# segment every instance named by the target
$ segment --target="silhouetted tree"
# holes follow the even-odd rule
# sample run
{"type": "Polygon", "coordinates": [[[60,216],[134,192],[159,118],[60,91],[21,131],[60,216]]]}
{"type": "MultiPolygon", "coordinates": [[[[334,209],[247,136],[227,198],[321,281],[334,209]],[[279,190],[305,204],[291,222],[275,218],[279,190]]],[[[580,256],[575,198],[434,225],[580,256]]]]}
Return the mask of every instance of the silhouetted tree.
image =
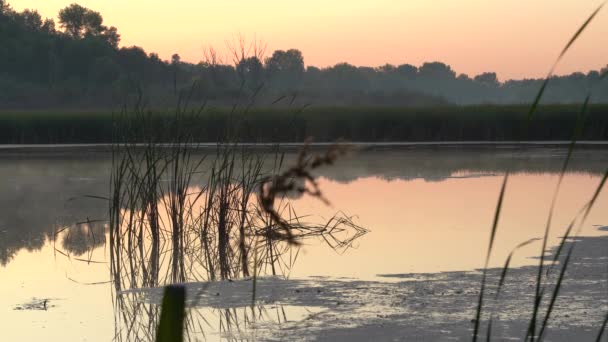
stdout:
{"type": "Polygon", "coordinates": [[[264,71],[264,67],[261,62],[257,57],[249,57],[242,60],[237,64],[236,71],[246,82],[248,86],[252,89],[258,88],[263,83],[264,71]]]}
{"type": "Polygon", "coordinates": [[[495,72],[485,72],[481,74],[474,77],[474,81],[479,82],[477,83],[483,84],[489,86],[495,87],[499,85],[499,82],[497,76],[495,72]]]}
{"type": "Polygon", "coordinates": [[[180,64],[181,60],[181,58],[179,54],[173,54],[171,59],[171,63],[172,65],[176,65],[180,64]]]}
{"type": "MultiPolygon", "coordinates": [[[[410,64],[393,65],[387,64],[378,67],[354,66],[344,62],[325,68],[309,66],[305,69],[304,58],[301,51],[295,49],[274,51],[268,59],[264,57],[266,45],[257,40],[247,44],[241,35],[227,44],[228,55],[225,61],[213,48],[205,49],[205,60],[197,64],[184,61],[176,54],[168,61],[163,60],[155,53],[148,53],[140,47],[119,47],[120,36],[116,27],[106,27],[100,13],[77,4],[70,5],[60,11],[58,23],[61,31],[56,30],[54,20],[44,18],[35,10],[14,11],[6,0],[0,0],[0,107],[14,107],[37,106],[41,108],[56,106],[95,107],[116,104],[141,89],[158,103],[173,104],[169,100],[176,93],[190,88],[194,80],[200,86],[195,99],[211,99],[221,105],[232,104],[244,89],[248,96],[262,84],[269,84],[257,98],[259,103],[267,104],[284,95],[297,95],[300,102],[324,105],[420,105],[452,103],[461,104],[492,103],[524,103],[532,101],[543,80],[533,79],[499,81],[495,73],[487,72],[472,78],[464,74],[457,75],[448,64],[437,62],[424,63],[420,68],[410,64]]],[[[544,103],[568,103],[581,102],[589,91],[593,88],[592,102],[608,102],[608,77],[601,78],[608,68],[600,70],[552,77],[543,98],[544,103]]]]}
{"type": "Polygon", "coordinates": [[[5,15],[8,10],[10,10],[10,6],[7,2],[6,0],[0,0],[0,15],[5,15]]]}
{"type": "Polygon", "coordinates": [[[280,50],[275,51],[271,57],[266,60],[266,66],[269,72],[272,73],[276,72],[285,73],[300,74],[304,72],[304,59],[302,54],[300,50],[295,49],[291,49],[286,51],[280,50]]]}
{"type": "Polygon", "coordinates": [[[59,21],[62,28],[73,38],[83,38],[86,34],[97,35],[100,33],[103,19],[100,13],[88,9],[78,4],[72,4],[67,7],[59,11],[59,21]]]}
{"type": "Polygon", "coordinates": [[[27,9],[15,16],[17,19],[22,21],[23,26],[27,29],[33,31],[38,31],[42,29],[43,23],[42,17],[40,15],[37,11],[27,9]]]}
{"type": "Polygon", "coordinates": [[[401,76],[407,79],[412,80],[416,78],[418,72],[418,68],[412,65],[408,64],[401,64],[403,65],[399,65],[396,69],[396,72],[401,76]]]}
{"type": "Polygon", "coordinates": [[[358,92],[366,89],[369,84],[368,80],[362,72],[356,67],[347,63],[340,63],[326,70],[326,79],[329,84],[341,92],[357,91],[358,92]]]}
{"type": "Polygon", "coordinates": [[[112,26],[113,27],[105,28],[101,34],[105,41],[109,43],[112,47],[117,48],[120,42],[120,34],[118,34],[118,32],[117,28],[112,26]]]}
{"type": "Polygon", "coordinates": [[[450,80],[455,79],[456,73],[452,70],[450,66],[440,62],[427,62],[422,65],[418,70],[418,75],[422,78],[438,80],[450,80]]]}
{"type": "Polygon", "coordinates": [[[461,82],[470,82],[473,80],[466,74],[462,73],[457,76],[457,80],[461,82]]]}
{"type": "Polygon", "coordinates": [[[115,27],[107,27],[103,25],[103,18],[100,13],[77,4],[72,4],[59,11],[59,21],[60,25],[68,35],[75,39],[81,39],[87,37],[102,37],[112,46],[117,47],[120,40],[120,36],[115,27]]]}
{"type": "Polygon", "coordinates": [[[267,71],[270,79],[277,83],[277,87],[285,87],[294,88],[300,81],[304,73],[304,59],[301,51],[295,49],[291,49],[286,51],[278,50],[273,53],[271,57],[267,58],[265,62],[267,71]]]}

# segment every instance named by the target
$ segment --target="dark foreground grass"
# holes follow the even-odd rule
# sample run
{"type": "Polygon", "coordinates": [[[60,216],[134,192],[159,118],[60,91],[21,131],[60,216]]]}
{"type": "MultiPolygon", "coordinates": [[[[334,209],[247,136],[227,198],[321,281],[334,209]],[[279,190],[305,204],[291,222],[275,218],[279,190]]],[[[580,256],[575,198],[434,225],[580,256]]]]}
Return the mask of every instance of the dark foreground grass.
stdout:
{"type": "MultiPolygon", "coordinates": [[[[580,105],[562,105],[540,106],[536,108],[534,120],[528,122],[529,106],[488,106],[477,106],[422,108],[367,108],[357,107],[286,109],[254,109],[236,112],[229,110],[208,108],[189,124],[196,129],[195,141],[212,143],[225,140],[221,135],[229,127],[240,142],[301,142],[310,136],[317,142],[332,142],[338,139],[367,142],[408,141],[509,141],[532,140],[570,140],[580,109],[580,105]]],[[[111,143],[115,115],[108,112],[2,112],[0,116],[0,144],[111,143]]],[[[579,140],[608,140],[608,105],[589,105],[585,125],[581,129],[579,140]]],[[[166,113],[156,112],[150,116],[151,124],[161,129],[173,120],[174,110],[166,113]]]]}

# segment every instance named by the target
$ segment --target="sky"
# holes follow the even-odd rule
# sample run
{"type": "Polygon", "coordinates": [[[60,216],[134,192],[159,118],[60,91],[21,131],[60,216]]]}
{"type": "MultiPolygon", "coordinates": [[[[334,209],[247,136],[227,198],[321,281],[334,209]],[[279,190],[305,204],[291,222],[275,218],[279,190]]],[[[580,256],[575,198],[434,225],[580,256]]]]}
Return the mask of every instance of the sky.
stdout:
{"type": "MultiPolygon", "coordinates": [[[[473,76],[486,71],[496,71],[500,80],[544,77],[562,48],[585,20],[601,4],[600,0],[318,0],[297,1],[293,0],[175,0],[169,1],[147,0],[78,0],[79,4],[100,12],[106,25],[117,27],[122,37],[121,46],[139,45],[149,52],[157,52],[165,60],[177,52],[185,61],[194,62],[202,61],[204,49],[211,46],[222,53],[226,52],[226,43],[240,34],[250,42],[256,37],[265,42],[267,55],[278,49],[297,48],[303,52],[306,65],[324,67],[344,62],[360,66],[379,66],[387,63],[420,65],[427,61],[440,61],[450,65],[455,71],[473,76]]],[[[596,18],[558,66],[556,74],[600,69],[608,64],[608,45],[604,42],[608,34],[608,6],[596,18]]],[[[17,11],[26,8],[37,9],[43,16],[55,18],[59,10],[75,0],[8,0],[17,11]]]]}

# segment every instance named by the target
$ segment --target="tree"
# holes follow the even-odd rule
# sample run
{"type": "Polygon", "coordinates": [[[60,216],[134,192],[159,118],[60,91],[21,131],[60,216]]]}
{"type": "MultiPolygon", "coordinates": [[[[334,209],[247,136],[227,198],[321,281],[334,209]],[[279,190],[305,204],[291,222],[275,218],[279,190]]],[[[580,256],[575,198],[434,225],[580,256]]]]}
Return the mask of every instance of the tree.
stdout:
{"type": "Polygon", "coordinates": [[[102,34],[101,35],[104,39],[108,43],[115,48],[118,48],[118,44],[120,43],[120,34],[118,34],[117,28],[112,26],[104,30],[102,34]]]}
{"type": "Polygon", "coordinates": [[[39,31],[43,25],[43,21],[41,16],[36,10],[32,10],[26,9],[17,16],[22,22],[25,27],[29,30],[34,31],[39,31]]]}
{"type": "Polygon", "coordinates": [[[107,56],[97,57],[92,63],[89,73],[89,81],[97,85],[104,85],[109,84],[115,81],[119,78],[120,74],[120,68],[117,64],[111,57],[107,56]]]}
{"type": "Polygon", "coordinates": [[[394,65],[390,64],[386,64],[377,68],[377,71],[381,73],[387,74],[391,74],[395,72],[396,71],[396,67],[394,65]]]}
{"type": "Polygon", "coordinates": [[[297,76],[301,75],[304,71],[304,60],[301,51],[295,49],[291,49],[286,51],[280,50],[275,51],[271,57],[266,59],[266,66],[270,74],[277,73],[284,74],[288,74],[292,75],[297,76]]]}
{"type": "Polygon", "coordinates": [[[417,75],[418,71],[418,68],[412,65],[408,64],[402,64],[397,67],[396,70],[397,73],[407,79],[415,79],[417,75]]]}
{"type": "Polygon", "coordinates": [[[456,73],[452,70],[450,66],[440,62],[427,62],[420,67],[418,71],[419,76],[423,78],[435,80],[452,80],[456,78],[456,73]]]}
{"type": "Polygon", "coordinates": [[[498,77],[497,79],[497,74],[494,72],[485,72],[481,74],[474,77],[474,81],[489,86],[498,86],[499,84],[498,77]]]}
{"type": "Polygon", "coordinates": [[[364,72],[364,69],[357,68],[357,67],[347,63],[339,63],[332,67],[327,69],[326,70],[326,80],[336,91],[341,92],[347,91],[348,92],[358,92],[367,88],[370,83],[364,72]]]}
{"type": "Polygon", "coordinates": [[[49,34],[53,34],[56,32],[55,23],[53,19],[46,18],[43,23],[41,29],[44,32],[49,34]]]}
{"type": "Polygon", "coordinates": [[[171,65],[173,70],[173,88],[175,93],[177,93],[178,72],[180,63],[181,63],[181,57],[177,53],[172,55],[171,61],[171,65]]]}
{"type": "Polygon", "coordinates": [[[101,25],[102,22],[101,15],[82,6],[74,3],[65,8],[60,10],[59,17],[60,26],[64,29],[67,34],[74,38],[81,38],[88,32],[92,32],[99,31],[99,27],[91,27],[96,24],[101,25]]]}
{"type": "Polygon", "coordinates": [[[152,52],[150,53],[149,54],[149,59],[150,57],[151,61],[156,62],[160,62],[161,60],[158,54],[159,53],[152,52]]]}
{"type": "Polygon", "coordinates": [[[89,9],[78,4],[72,4],[59,11],[59,21],[60,25],[71,38],[80,39],[87,37],[101,37],[112,46],[117,48],[120,41],[120,35],[115,27],[108,27],[103,25],[103,18],[100,13],[89,9]]]}
{"type": "Polygon", "coordinates": [[[0,15],[4,15],[11,9],[9,4],[5,1],[7,0],[0,0],[0,15]]]}
{"type": "Polygon", "coordinates": [[[255,88],[261,85],[264,72],[264,67],[261,62],[257,57],[249,57],[240,61],[237,65],[236,70],[241,79],[247,81],[252,88],[255,88]]]}
{"type": "Polygon", "coordinates": [[[301,51],[295,49],[291,49],[286,51],[280,50],[275,51],[271,57],[266,59],[266,68],[270,79],[276,81],[276,86],[284,88],[292,88],[300,82],[304,73],[304,60],[301,51]]]}
{"type": "Polygon", "coordinates": [[[466,74],[462,73],[458,75],[457,80],[461,82],[469,82],[473,80],[466,74]]]}
{"type": "Polygon", "coordinates": [[[181,61],[181,58],[179,54],[173,54],[171,60],[171,64],[174,65],[179,65],[181,61]]]}

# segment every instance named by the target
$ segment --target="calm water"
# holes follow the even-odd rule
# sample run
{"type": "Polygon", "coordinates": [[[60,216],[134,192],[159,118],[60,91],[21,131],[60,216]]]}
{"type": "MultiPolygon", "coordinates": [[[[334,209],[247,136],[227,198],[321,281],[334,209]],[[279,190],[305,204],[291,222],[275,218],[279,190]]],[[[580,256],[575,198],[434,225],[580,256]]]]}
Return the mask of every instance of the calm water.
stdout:
{"type": "MultiPolygon", "coordinates": [[[[482,267],[499,190],[506,170],[513,172],[508,184],[492,265],[501,266],[509,252],[519,243],[542,236],[552,195],[566,151],[559,148],[534,147],[522,151],[505,148],[410,147],[358,152],[319,173],[321,187],[332,206],[327,206],[313,198],[301,198],[294,203],[298,213],[309,214],[308,220],[323,221],[338,211],[357,216],[354,222],[369,229],[369,233],[355,241],[351,249],[334,251],[318,238],[305,241],[289,274],[293,279],[317,276],[391,281],[381,275],[469,270],[482,267]]],[[[103,201],[86,196],[107,196],[109,190],[110,158],[106,153],[58,152],[53,153],[8,151],[0,152],[0,300],[0,314],[3,324],[3,339],[30,341],[110,341],[125,325],[118,311],[126,309],[118,305],[110,281],[109,256],[105,228],[107,207],[103,201]],[[38,304],[37,299],[48,299],[47,310],[29,310],[27,304],[38,304]],[[88,230],[73,227],[74,223],[91,220],[88,230]],[[59,233],[65,226],[72,227],[59,233]]],[[[558,197],[550,243],[554,246],[570,221],[593,194],[608,163],[608,149],[593,148],[577,150],[558,197]]],[[[602,194],[582,230],[581,235],[594,236],[602,234],[596,227],[608,225],[608,195],[602,194]]],[[[536,262],[532,257],[538,254],[541,244],[534,243],[517,253],[513,261],[514,266],[529,265],[536,262]]],[[[205,314],[208,328],[207,338],[213,340],[219,337],[213,332],[224,318],[205,314]]],[[[286,320],[300,319],[303,314],[297,309],[284,308],[286,320]]]]}

